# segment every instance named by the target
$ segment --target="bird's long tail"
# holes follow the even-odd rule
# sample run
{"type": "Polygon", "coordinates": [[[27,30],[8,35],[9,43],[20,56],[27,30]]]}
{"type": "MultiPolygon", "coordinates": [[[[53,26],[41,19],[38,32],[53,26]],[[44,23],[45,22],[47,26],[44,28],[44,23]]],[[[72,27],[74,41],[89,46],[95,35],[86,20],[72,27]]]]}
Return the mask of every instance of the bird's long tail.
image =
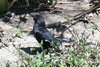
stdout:
{"type": "Polygon", "coordinates": [[[66,40],[56,39],[55,43],[56,42],[60,43],[65,42],[66,43],[71,42],[70,38],[69,40],[66,40]]]}
{"type": "Polygon", "coordinates": [[[63,40],[60,42],[71,42],[70,38],[69,40],[63,40]]]}

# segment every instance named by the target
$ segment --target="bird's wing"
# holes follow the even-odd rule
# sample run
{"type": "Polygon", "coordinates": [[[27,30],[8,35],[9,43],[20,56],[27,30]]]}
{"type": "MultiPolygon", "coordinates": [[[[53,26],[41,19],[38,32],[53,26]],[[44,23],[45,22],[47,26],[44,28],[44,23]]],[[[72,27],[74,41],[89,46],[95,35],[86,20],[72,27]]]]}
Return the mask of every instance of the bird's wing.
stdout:
{"type": "Polygon", "coordinates": [[[50,41],[54,41],[55,38],[54,37],[50,32],[46,30],[41,30],[43,31],[37,31],[36,35],[40,37],[41,39],[50,41]]]}

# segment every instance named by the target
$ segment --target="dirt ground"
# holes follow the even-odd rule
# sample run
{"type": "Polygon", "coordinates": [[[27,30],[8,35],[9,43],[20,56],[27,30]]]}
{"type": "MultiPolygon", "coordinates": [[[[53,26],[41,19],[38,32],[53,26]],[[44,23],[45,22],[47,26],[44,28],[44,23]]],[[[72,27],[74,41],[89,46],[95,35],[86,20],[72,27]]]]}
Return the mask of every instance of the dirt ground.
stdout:
{"type": "MultiPolygon", "coordinates": [[[[74,16],[87,10],[91,8],[89,2],[84,0],[73,1],[63,0],[58,0],[58,2],[55,9],[47,10],[35,11],[34,10],[32,7],[21,8],[11,9],[11,12],[15,14],[13,17],[11,17],[9,22],[5,22],[1,20],[0,23],[0,63],[2,67],[6,67],[9,62],[10,66],[11,67],[18,67],[18,66],[20,63],[20,59],[19,57],[17,48],[20,48],[20,50],[26,53],[31,55],[31,53],[29,52],[24,51],[29,49],[27,48],[35,47],[39,47],[38,43],[32,34],[31,36],[30,33],[32,31],[34,23],[33,17],[31,16],[38,14],[42,15],[45,19],[46,23],[47,26],[54,23],[62,23],[67,20],[69,19],[73,19],[74,16]],[[21,38],[16,36],[16,32],[13,30],[16,28],[22,28],[24,30],[24,34],[21,38]]],[[[93,31],[92,24],[91,22],[95,22],[96,25],[97,23],[99,30],[100,28],[100,15],[97,15],[96,12],[92,13],[93,12],[86,14],[82,19],[86,20],[86,22],[84,21],[79,21],[74,25],[69,28],[71,31],[75,31],[78,35],[79,36],[81,36],[82,33],[85,33],[87,37],[88,36],[90,37],[86,40],[90,43],[97,44],[95,43],[100,43],[100,32],[96,30],[93,31]],[[94,31],[94,35],[92,35],[93,33],[94,31]],[[88,20],[88,24],[87,22],[88,20]]],[[[71,26],[67,24],[70,22],[66,22],[66,24],[61,24],[63,25],[49,28],[48,29],[55,37],[59,37],[60,36],[63,29],[65,29],[65,27],[67,27],[71,26]]],[[[69,39],[73,36],[68,29],[66,29],[63,34],[64,38],[65,39],[69,39]]],[[[62,43],[65,45],[72,45],[69,43],[62,43]]],[[[73,22],[75,22],[74,20],[73,22]]]]}

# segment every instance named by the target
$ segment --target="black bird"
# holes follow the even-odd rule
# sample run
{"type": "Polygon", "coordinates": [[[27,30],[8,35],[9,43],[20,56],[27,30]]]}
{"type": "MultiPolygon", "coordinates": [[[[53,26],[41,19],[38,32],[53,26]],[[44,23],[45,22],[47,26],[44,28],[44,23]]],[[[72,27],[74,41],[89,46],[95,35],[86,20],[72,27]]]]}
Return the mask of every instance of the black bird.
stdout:
{"type": "Polygon", "coordinates": [[[43,17],[39,15],[35,15],[34,17],[34,21],[35,21],[33,29],[33,33],[38,42],[41,43],[42,40],[43,42],[43,47],[44,49],[48,49],[50,46],[50,48],[55,44],[51,45],[51,42],[56,43],[54,44],[65,42],[71,42],[68,40],[69,41],[65,40],[61,40],[57,39],[48,31],[46,27],[44,18],[43,17]]]}

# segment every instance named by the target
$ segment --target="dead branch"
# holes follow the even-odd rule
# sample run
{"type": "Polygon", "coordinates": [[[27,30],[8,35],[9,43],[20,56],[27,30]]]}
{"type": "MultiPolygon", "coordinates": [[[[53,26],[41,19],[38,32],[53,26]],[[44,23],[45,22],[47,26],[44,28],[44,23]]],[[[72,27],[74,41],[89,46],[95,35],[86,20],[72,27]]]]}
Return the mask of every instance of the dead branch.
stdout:
{"type": "Polygon", "coordinates": [[[78,19],[86,14],[87,14],[93,11],[94,10],[95,10],[100,7],[100,3],[96,6],[95,6],[92,8],[86,11],[75,16],[74,16],[73,20],[77,20],[78,19]]]}

